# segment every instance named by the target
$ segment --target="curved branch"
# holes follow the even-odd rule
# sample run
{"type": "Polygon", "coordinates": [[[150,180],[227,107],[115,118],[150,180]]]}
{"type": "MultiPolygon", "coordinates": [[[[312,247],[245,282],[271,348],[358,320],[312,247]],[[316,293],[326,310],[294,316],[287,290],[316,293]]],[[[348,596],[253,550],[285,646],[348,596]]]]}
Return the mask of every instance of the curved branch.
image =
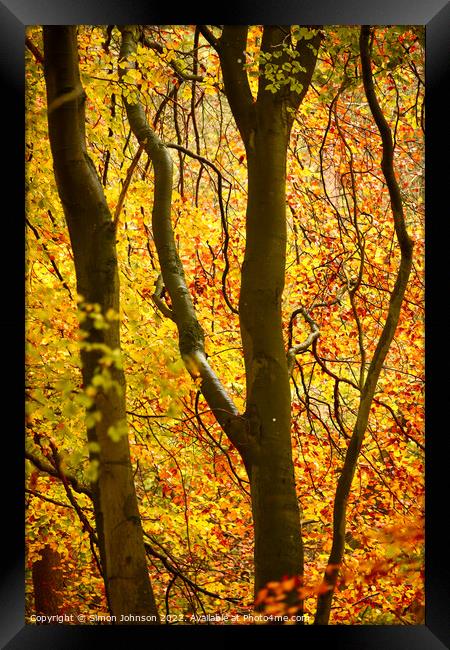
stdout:
{"type": "Polygon", "coordinates": [[[370,364],[362,391],[356,421],[347,451],[342,472],[339,478],[335,496],[333,520],[333,543],[324,580],[329,589],[318,598],[315,624],[328,624],[332,598],[345,548],[345,529],[347,509],[347,502],[368,422],[369,414],[380,372],[394,336],[399,319],[402,304],[412,265],[412,257],[413,243],[407,232],[401,196],[394,169],[394,147],[391,131],[378,102],[372,77],[370,48],[369,44],[370,26],[362,26],[360,34],[360,49],[363,83],[368,104],[381,136],[383,154],[381,166],[389,192],[391,209],[397,238],[401,255],[400,263],[394,287],[391,294],[386,321],[370,364]]]}
{"type": "Polygon", "coordinates": [[[320,307],[330,307],[336,304],[341,304],[341,299],[347,291],[350,293],[355,282],[352,278],[340,288],[335,298],[328,302],[315,303],[310,307],[308,312],[303,306],[295,310],[291,313],[288,329],[288,342],[289,348],[287,353],[287,357],[289,374],[291,375],[295,362],[295,356],[307,350],[312,344],[315,355],[315,344],[320,335],[320,331],[317,324],[310,315],[309,312],[320,307]],[[311,329],[311,333],[303,343],[293,346],[292,345],[294,320],[298,314],[302,314],[309,325],[311,329]]]}
{"type": "Polygon", "coordinates": [[[170,319],[175,322],[175,318],[173,312],[166,304],[163,300],[163,295],[164,287],[162,275],[160,274],[157,279],[155,286],[155,290],[152,296],[152,300],[156,306],[165,317],[170,319]]]}
{"type": "Polygon", "coordinates": [[[295,345],[290,347],[287,353],[288,374],[291,375],[295,362],[295,356],[307,350],[317,339],[320,335],[320,331],[317,324],[308,313],[305,308],[302,307],[295,310],[291,316],[289,327],[290,329],[290,336],[292,339],[292,328],[294,319],[298,314],[302,314],[306,322],[309,324],[311,331],[310,333],[303,343],[295,345]]]}
{"type": "MultiPolygon", "coordinates": [[[[58,472],[52,465],[48,464],[30,451],[25,451],[25,458],[31,462],[38,470],[61,480],[61,472],[58,472]]],[[[64,473],[64,475],[67,481],[76,492],[84,494],[91,499],[93,498],[92,490],[88,487],[80,483],[74,476],[64,473]]]]}
{"type": "MultiPolygon", "coordinates": [[[[153,235],[158,254],[163,280],[171,298],[173,315],[179,334],[179,348],[187,369],[194,379],[200,378],[200,389],[218,422],[242,456],[246,465],[249,448],[249,442],[245,419],[241,417],[234,403],[208,362],[204,347],[204,333],[196,315],[191,296],[186,283],[183,267],[176,248],[171,218],[172,172],[172,162],[168,149],[149,125],[141,103],[131,103],[124,97],[126,110],[131,129],[139,143],[143,145],[153,164],[155,177],[154,200],[152,214],[153,235]]],[[[134,26],[121,27],[122,37],[120,60],[124,61],[137,50],[136,33],[134,26]]],[[[119,75],[123,76],[133,63],[129,62],[127,66],[119,68],[119,75]]]]}

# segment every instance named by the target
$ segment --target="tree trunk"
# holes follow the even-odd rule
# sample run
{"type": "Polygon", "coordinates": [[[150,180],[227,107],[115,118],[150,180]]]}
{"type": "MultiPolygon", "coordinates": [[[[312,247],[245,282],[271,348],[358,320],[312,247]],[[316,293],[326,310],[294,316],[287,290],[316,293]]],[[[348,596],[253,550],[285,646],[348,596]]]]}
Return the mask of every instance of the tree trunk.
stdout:
{"type": "Polygon", "coordinates": [[[35,604],[35,614],[50,617],[62,614],[64,603],[64,589],[63,574],[60,554],[47,545],[41,550],[41,559],[34,562],[32,568],[32,576],[35,604]]]}
{"type": "Polygon", "coordinates": [[[279,116],[272,115],[271,126],[257,125],[253,147],[248,147],[248,202],[246,222],[246,248],[243,266],[239,310],[247,380],[246,414],[250,422],[250,432],[257,444],[257,452],[250,468],[250,478],[255,538],[255,593],[268,582],[303,573],[303,558],[299,509],[295,486],[291,444],[291,412],[289,379],[282,332],[281,301],[284,286],[286,234],[285,199],[285,172],[287,139],[279,116]]]}
{"type": "MultiPolygon", "coordinates": [[[[83,382],[86,389],[96,375],[102,376],[102,357],[110,351],[120,350],[119,321],[107,317],[109,310],[119,313],[119,283],[115,239],[115,230],[98,175],[86,151],[84,131],[84,92],[80,81],[75,28],[68,26],[44,27],[45,76],[47,91],[49,134],[57,186],[69,231],[74,258],[78,291],[81,296],[85,319],[81,326],[85,335],[81,353],[83,382]],[[89,309],[92,304],[99,305],[107,327],[96,329],[89,309]]],[[[121,614],[152,616],[156,624],[159,620],[149,577],[132,470],[126,424],[125,377],[119,362],[108,367],[111,380],[97,387],[95,402],[89,411],[97,413],[99,420],[88,429],[91,460],[98,462],[98,478],[92,484],[96,525],[98,535],[103,576],[110,610],[120,623],[121,614]]]]}
{"type": "MultiPolygon", "coordinates": [[[[287,148],[293,113],[306,93],[315,64],[320,38],[315,29],[311,39],[298,47],[305,73],[301,73],[302,92],[293,92],[289,86],[274,95],[265,89],[266,81],[261,80],[257,103],[253,102],[244,65],[247,28],[226,26],[219,41],[212,39],[219,52],[227,97],[246,147],[248,166],[248,202],[246,224],[246,250],[243,268],[239,311],[246,370],[247,402],[245,413],[241,416],[205,357],[203,332],[198,321],[175,244],[171,222],[172,165],[167,149],[149,125],[142,104],[125,102],[130,127],[140,144],[144,145],[154,167],[155,187],[152,215],[153,234],[159,258],[162,276],[172,302],[172,317],[178,327],[180,351],[191,375],[201,380],[201,390],[217,420],[240,453],[250,480],[255,534],[255,593],[268,582],[281,580],[285,576],[301,576],[304,571],[299,508],[295,487],[290,428],[290,392],[286,353],[282,337],[281,301],[284,285],[286,246],[285,184],[287,148]]],[[[123,26],[120,60],[128,62],[120,68],[120,76],[135,65],[130,55],[135,53],[138,35],[136,27],[123,26]]],[[[280,48],[286,39],[286,28],[265,28],[262,47],[267,53],[272,46],[280,48]]],[[[284,63],[285,52],[279,62],[284,63]]]]}
{"type": "MultiPolygon", "coordinates": [[[[246,371],[247,397],[245,414],[250,422],[250,434],[257,450],[252,455],[249,474],[255,535],[255,594],[270,581],[279,581],[285,576],[303,576],[303,552],[299,507],[295,486],[291,439],[291,408],[289,376],[282,332],[281,305],[285,274],[286,244],[286,166],[287,150],[293,117],[308,89],[315,65],[321,35],[313,29],[310,38],[295,45],[303,69],[273,92],[267,88],[270,81],[265,74],[264,63],[260,67],[258,94],[255,102],[251,94],[245,69],[246,27],[226,26],[218,43],[219,52],[227,97],[246,148],[248,171],[248,200],[246,218],[246,245],[241,277],[239,312],[246,371]]],[[[264,27],[261,51],[270,57],[275,52],[279,54],[279,65],[289,61],[289,53],[284,47],[290,40],[290,27],[264,27]]]]}

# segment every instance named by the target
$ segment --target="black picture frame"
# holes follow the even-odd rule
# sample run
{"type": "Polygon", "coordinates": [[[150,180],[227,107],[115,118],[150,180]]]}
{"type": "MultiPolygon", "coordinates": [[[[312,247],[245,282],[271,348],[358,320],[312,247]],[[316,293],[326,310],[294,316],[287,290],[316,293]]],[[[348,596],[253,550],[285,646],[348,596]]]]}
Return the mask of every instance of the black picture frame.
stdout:
{"type": "Polygon", "coordinates": [[[3,117],[2,124],[3,157],[2,182],[3,213],[2,228],[4,242],[0,259],[3,266],[0,325],[3,353],[3,445],[2,474],[6,479],[3,489],[0,601],[0,643],[9,650],[39,648],[53,649],[89,647],[99,643],[132,643],[137,636],[140,641],[186,642],[203,637],[228,643],[237,635],[246,644],[257,634],[267,643],[285,642],[324,644],[348,650],[414,648],[431,650],[450,647],[450,592],[449,544],[445,526],[448,515],[450,449],[445,415],[448,391],[441,367],[445,369],[448,333],[445,311],[450,283],[441,283],[447,277],[448,239],[443,233],[448,217],[444,195],[448,185],[449,164],[438,157],[447,131],[448,111],[444,98],[444,80],[449,67],[449,45],[450,7],[444,0],[340,0],[285,0],[278,2],[230,1],[209,9],[189,3],[178,9],[167,4],[138,0],[129,3],[117,0],[82,2],[78,0],[4,0],[0,5],[0,61],[3,117]],[[137,627],[115,626],[36,626],[24,624],[24,491],[23,450],[25,304],[24,297],[24,229],[22,220],[24,200],[24,30],[27,24],[124,24],[222,24],[226,23],[341,24],[417,24],[426,26],[426,337],[426,618],[423,626],[284,626],[280,627],[186,626],[137,627]]]}

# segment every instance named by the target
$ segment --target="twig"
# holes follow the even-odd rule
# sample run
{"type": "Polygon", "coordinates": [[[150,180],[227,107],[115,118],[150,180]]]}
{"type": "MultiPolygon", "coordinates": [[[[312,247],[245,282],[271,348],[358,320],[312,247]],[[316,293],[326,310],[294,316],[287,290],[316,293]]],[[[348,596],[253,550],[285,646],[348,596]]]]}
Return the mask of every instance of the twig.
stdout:
{"type": "Polygon", "coordinates": [[[69,294],[70,297],[73,301],[73,297],[70,289],[59,270],[59,269],[53,257],[50,253],[46,244],[33,224],[26,218],[26,225],[31,229],[37,240],[41,244],[43,249],[46,253],[55,272],[58,278],[62,284],[69,294]]]}
{"type": "MultiPolygon", "coordinates": [[[[47,464],[37,456],[31,452],[25,450],[25,458],[32,462],[35,467],[41,471],[53,477],[61,479],[61,474],[53,467],[47,464]]],[[[93,499],[92,491],[88,487],[83,485],[72,475],[64,473],[66,479],[76,492],[84,494],[90,498],[93,499]]]]}
{"type": "Polygon", "coordinates": [[[55,500],[49,497],[47,497],[37,491],[27,488],[26,487],[25,492],[44,501],[51,503],[60,507],[72,509],[72,505],[55,500]]]}
{"type": "Polygon", "coordinates": [[[173,148],[197,160],[213,169],[217,175],[218,183],[218,187],[217,188],[222,227],[224,234],[224,239],[222,247],[225,263],[222,275],[222,290],[224,299],[228,307],[233,313],[238,314],[238,310],[232,305],[227,293],[226,281],[230,266],[228,257],[229,237],[228,225],[226,217],[226,213],[223,201],[222,191],[224,178],[217,166],[206,158],[189,150],[182,146],[177,144],[166,144],[166,148],[173,148]]]}
{"type": "MultiPolygon", "coordinates": [[[[176,61],[170,61],[169,64],[179,78],[185,81],[191,81],[200,82],[204,81],[204,77],[197,74],[193,74],[185,72],[181,69],[176,61]]],[[[164,48],[161,44],[154,40],[144,36],[142,39],[143,44],[147,46],[150,49],[152,49],[162,55],[164,54],[164,48]]]]}
{"type": "Polygon", "coordinates": [[[70,488],[67,478],[62,471],[60,465],[60,455],[54,443],[50,440],[49,442],[54,461],[55,468],[62,482],[68,499],[75,510],[82,525],[84,531],[88,532],[90,543],[91,551],[101,576],[104,576],[100,560],[94,547],[98,547],[98,539],[95,531],[85,514],[74,497],[70,488]]]}
{"type": "Polygon", "coordinates": [[[114,227],[117,231],[118,222],[120,214],[125,198],[127,192],[134,172],[136,168],[142,153],[144,150],[144,145],[140,144],[127,171],[122,187],[120,194],[115,210],[113,219],[114,227]]]}
{"type": "Polygon", "coordinates": [[[199,399],[201,392],[197,390],[195,401],[195,414],[198,422],[201,427],[212,441],[220,450],[224,454],[227,459],[228,463],[233,474],[237,480],[241,488],[248,497],[250,494],[246,488],[244,487],[243,483],[249,483],[249,481],[245,479],[240,478],[236,472],[234,468],[230,457],[227,451],[211,434],[203,422],[201,418],[200,413],[198,409],[199,399]]]}
{"type": "MultiPolygon", "coordinates": [[[[225,597],[205,589],[197,584],[172,565],[162,554],[157,551],[147,541],[143,544],[148,554],[159,559],[167,570],[175,576],[180,578],[195,591],[202,593],[210,597],[237,604],[241,602],[240,598],[225,597]]],[[[148,537],[148,536],[144,531],[144,536],[148,537]]]]}

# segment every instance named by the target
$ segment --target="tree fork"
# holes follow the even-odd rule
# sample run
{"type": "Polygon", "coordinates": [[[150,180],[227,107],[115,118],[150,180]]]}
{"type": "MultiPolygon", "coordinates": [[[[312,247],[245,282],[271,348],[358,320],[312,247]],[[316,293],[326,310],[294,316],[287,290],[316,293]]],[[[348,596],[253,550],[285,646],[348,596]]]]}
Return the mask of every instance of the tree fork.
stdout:
{"type": "MultiPolygon", "coordinates": [[[[206,359],[203,334],[185,281],[183,269],[176,250],[171,219],[172,162],[167,149],[148,124],[143,108],[139,102],[131,103],[124,99],[130,126],[139,143],[144,145],[154,167],[155,183],[152,223],[164,283],[171,297],[173,318],[178,328],[180,350],[191,376],[201,378],[201,390],[219,423],[240,452],[250,479],[255,536],[255,593],[269,581],[304,573],[299,507],[296,495],[290,433],[290,392],[288,371],[282,335],[281,298],[284,285],[286,233],[285,196],[287,144],[293,117],[286,109],[298,107],[309,85],[315,64],[321,36],[316,32],[310,42],[299,45],[306,71],[299,74],[303,83],[301,93],[282,90],[274,96],[264,90],[259,93],[257,103],[253,102],[244,65],[244,52],[248,28],[226,26],[219,41],[215,41],[220,57],[227,97],[246,147],[249,170],[249,199],[247,213],[247,239],[241,286],[240,319],[247,378],[247,406],[244,417],[240,415],[206,359]]],[[[138,35],[136,26],[123,26],[120,59],[124,62],[136,50],[138,35]]],[[[267,49],[281,45],[286,35],[285,30],[275,27],[266,29],[262,45],[267,49]]],[[[127,67],[120,66],[121,77],[132,64],[130,60],[127,67]]]]}
{"type": "MultiPolygon", "coordinates": [[[[308,89],[315,66],[321,34],[315,29],[309,41],[300,39],[296,45],[302,67],[295,80],[301,90],[293,92],[288,83],[273,93],[267,89],[268,82],[261,63],[257,99],[253,100],[245,67],[245,52],[248,28],[244,26],[225,26],[217,45],[227,97],[246,149],[248,165],[248,200],[246,218],[246,245],[241,277],[241,289],[239,306],[240,324],[246,370],[247,398],[246,411],[250,419],[252,435],[257,442],[258,452],[252,464],[250,477],[255,538],[255,593],[271,581],[279,581],[285,576],[303,576],[303,546],[301,534],[300,513],[295,484],[291,437],[291,411],[289,375],[282,333],[281,300],[284,287],[286,248],[286,156],[293,117],[308,89]]],[[[280,65],[290,55],[282,49],[291,30],[278,26],[266,26],[263,32],[261,51],[268,55],[277,50],[281,52],[280,65]]],[[[303,611],[303,602],[298,602],[299,611],[303,611]]]]}

